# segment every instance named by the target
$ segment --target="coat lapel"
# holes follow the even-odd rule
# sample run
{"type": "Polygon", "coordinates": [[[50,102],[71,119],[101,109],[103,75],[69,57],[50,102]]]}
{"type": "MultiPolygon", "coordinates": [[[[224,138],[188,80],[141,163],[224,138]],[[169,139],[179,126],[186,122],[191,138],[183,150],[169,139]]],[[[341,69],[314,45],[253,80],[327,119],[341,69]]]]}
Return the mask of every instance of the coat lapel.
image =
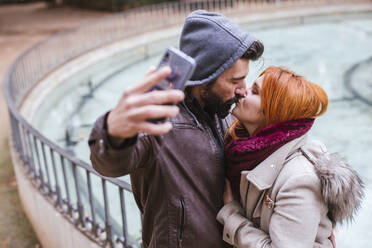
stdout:
{"type": "Polygon", "coordinates": [[[304,135],[284,145],[272,154],[266,159],[258,165],[251,171],[242,171],[241,176],[240,190],[242,205],[246,210],[246,216],[253,220],[259,218],[261,215],[262,203],[263,205],[266,190],[270,189],[275,181],[280,172],[283,167],[285,162],[291,154],[295,152],[302,146],[306,143],[307,136],[304,135]]]}
{"type": "Polygon", "coordinates": [[[299,148],[306,143],[306,138],[307,140],[306,134],[284,145],[272,154],[266,159],[258,165],[252,170],[247,172],[246,179],[250,182],[260,191],[262,191],[270,188],[273,184],[280,172],[283,166],[286,159],[294,152],[299,148]]]}

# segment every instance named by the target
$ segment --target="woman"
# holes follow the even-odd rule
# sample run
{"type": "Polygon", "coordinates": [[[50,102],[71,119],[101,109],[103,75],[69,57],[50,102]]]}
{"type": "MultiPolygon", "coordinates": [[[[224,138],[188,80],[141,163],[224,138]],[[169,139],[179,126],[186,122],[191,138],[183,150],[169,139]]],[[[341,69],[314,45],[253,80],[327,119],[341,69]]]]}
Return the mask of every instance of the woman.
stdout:
{"type": "Polygon", "coordinates": [[[322,88],[287,70],[279,67],[269,67],[256,80],[245,97],[238,102],[232,113],[237,119],[228,130],[225,139],[225,152],[228,164],[227,169],[228,179],[224,197],[225,206],[218,212],[217,220],[224,225],[223,239],[238,248],[253,247],[282,247],[289,248],[332,247],[332,229],[336,223],[352,220],[354,213],[360,206],[363,195],[363,185],[357,174],[336,155],[327,153],[324,145],[319,142],[307,140],[307,133],[314,123],[314,119],[326,111],[328,103],[328,97],[322,88]]]}

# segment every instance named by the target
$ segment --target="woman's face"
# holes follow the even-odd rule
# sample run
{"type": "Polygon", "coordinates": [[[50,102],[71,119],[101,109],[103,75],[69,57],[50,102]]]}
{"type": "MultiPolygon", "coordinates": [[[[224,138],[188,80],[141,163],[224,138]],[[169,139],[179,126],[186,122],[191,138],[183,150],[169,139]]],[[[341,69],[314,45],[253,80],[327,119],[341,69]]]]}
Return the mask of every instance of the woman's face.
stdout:
{"type": "Polygon", "coordinates": [[[254,129],[254,127],[259,127],[265,123],[265,118],[263,113],[261,110],[261,97],[260,95],[262,86],[263,76],[259,76],[261,77],[257,78],[250,88],[247,89],[247,95],[238,102],[235,107],[232,111],[232,113],[243,125],[247,127],[247,125],[254,129]]]}

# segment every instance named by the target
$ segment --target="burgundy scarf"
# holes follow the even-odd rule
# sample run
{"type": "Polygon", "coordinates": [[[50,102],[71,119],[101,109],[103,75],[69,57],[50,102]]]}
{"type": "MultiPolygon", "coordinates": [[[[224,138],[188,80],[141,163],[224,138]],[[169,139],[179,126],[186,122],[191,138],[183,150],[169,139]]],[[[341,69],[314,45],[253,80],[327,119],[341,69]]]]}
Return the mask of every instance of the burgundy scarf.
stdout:
{"type": "Polygon", "coordinates": [[[306,118],[308,119],[303,119],[273,124],[262,129],[252,136],[245,130],[236,133],[239,139],[233,140],[231,136],[227,138],[225,145],[225,154],[227,161],[227,177],[231,183],[232,193],[240,199],[240,179],[241,171],[254,169],[257,165],[263,161],[279,148],[288,142],[301,136],[308,132],[314,123],[314,119],[306,118]]]}

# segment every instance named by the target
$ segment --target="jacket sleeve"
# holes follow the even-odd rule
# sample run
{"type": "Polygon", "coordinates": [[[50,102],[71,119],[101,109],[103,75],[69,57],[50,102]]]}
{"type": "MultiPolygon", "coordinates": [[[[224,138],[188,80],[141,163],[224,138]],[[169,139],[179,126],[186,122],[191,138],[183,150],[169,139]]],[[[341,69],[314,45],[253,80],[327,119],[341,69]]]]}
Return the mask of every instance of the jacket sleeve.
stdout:
{"type": "Polygon", "coordinates": [[[144,167],[151,159],[153,153],[150,144],[150,139],[148,135],[139,135],[133,138],[127,139],[118,139],[109,136],[106,131],[106,120],[108,113],[105,114],[97,119],[94,125],[89,138],[90,154],[90,159],[95,170],[104,176],[115,177],[123,176],[134,172],[136,169],[144,167]]]}
{"type": "Polygon", "coordinates": [[[278,192],[269,226],[269,234],[255,227],[252,222],[243,215],[243,210],[237,202],[233,202],[224,206],[218,214],[217,219],[224,225],[223,238],[226,242],[239,248],[247,248],[251,247],[264,248],[269,248],[273,247],[278,248],[294,247],[299,248],[313,248],[322,212],[327,212],[322,203],[319,179],[312,175],[303,175],[287,180],[278,192]]]}

